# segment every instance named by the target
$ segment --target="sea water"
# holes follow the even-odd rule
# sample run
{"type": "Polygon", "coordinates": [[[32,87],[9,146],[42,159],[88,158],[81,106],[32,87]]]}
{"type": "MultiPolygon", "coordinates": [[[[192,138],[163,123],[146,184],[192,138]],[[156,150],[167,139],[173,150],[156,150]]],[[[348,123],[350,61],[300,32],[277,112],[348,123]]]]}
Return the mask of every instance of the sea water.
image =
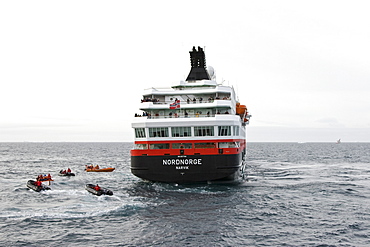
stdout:
{"type": "Polygon", "coordinates": [[[246,179],[237,184],[197,184],[187,185],[156,183],[143,181],[130,173],[130,159],[129,152],[133,143],[0,143],[0,246],[370,246],[370,143],[248,143],[246,179]],[[26,187],[27,181],[48,172],[54,177],[51,190],[38,193],[26,187]],[[84,189],[86,183],[98,184],[113,191],[113,196],[95,196],[84,189]],[[98,164],[102,167],[115,167],[116,171],[109,173],[88,173],[83,170],[88,163],[98,164]],[[76,173],[76,177],[61,177],[57,175],[60,170],[68,168],[76,173]]]}

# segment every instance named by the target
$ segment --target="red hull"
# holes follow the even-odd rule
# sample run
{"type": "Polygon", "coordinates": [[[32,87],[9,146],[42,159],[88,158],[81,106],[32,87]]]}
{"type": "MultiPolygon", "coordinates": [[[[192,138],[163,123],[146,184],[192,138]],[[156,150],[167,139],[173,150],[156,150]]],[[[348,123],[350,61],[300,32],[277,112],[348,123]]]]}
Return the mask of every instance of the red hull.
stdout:
{"type": "MultiPolygon", "coordinates": [[[[186,149],[159,149],[131,150],[131,172],[136,176],[149,181],[166,182],[180,183],[197,182],[205,182],[223,179],[234,180],[238,177],[239,171],[241,170],[243,158],[245,154],[245,143],[242,141],[242,146],[233,148],[217,148],[216,144],[214,148],[206,148],[198,149],[194,148],[186,149]]],[[[226,140],[222,140],[224,143],[226,140]]]]}

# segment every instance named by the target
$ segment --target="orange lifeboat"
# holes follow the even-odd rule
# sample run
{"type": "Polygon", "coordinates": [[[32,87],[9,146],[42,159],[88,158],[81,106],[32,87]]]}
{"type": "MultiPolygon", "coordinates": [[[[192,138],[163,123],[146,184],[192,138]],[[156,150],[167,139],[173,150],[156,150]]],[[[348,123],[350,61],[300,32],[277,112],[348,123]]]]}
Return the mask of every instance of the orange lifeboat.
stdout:
{"type": "Polygon", "coordinates": [[[89,168],[85,169],[87,173],[88,172],[111,172],[115,170],[115,168],[110,167],[108,168],[89,168]]]}
{"type": "Polygon", "coordinates": [[[240,103],[237,103],[236,106],[236,114],[241,115],[243,115],[247,109],[248,108],[244,105],[240,105],[240,103]]]}

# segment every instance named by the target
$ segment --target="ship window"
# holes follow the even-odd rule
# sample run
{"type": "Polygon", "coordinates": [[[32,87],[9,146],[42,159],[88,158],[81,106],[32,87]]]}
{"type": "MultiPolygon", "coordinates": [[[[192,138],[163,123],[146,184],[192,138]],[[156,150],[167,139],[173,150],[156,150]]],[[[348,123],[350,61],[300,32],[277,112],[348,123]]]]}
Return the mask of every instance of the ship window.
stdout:
{"type": "Polygon", "coordinates": [[[134,149],[138,149],[141,150],[149,148],[148,147],[148,145],[146,144],[135,144],[134,149]]]}
{"type": "Polygon", "coordinates": [[[184,137],[191,136],[191,127],[172,127],[171,130],[172,133],[172,137],[184,137]]]}
{"type": "Polygon", "coordinates": [[[218,135],[221,136],[231,136],[231,126],[218,126],[218,135]]]}
{"type": "Polygon", "coordinates": [[[215,148],[216,146],[217,145],[213,142],[209,143],[194,143],[194,147],[197,149],[211,148],[215,148]]]}
{"type": "Polygon", "coordinates": [[[235,136],[239,136],[239,126],[233,126],[234,130],[234,134],[235,136]]]}
{"type": "Polygon", "coordinates": [[[151,149],[169,149],[169,143],[162,143],[158,144],[150,144],[149,147],[151,149]]]}
{"type": "Polygon", "coordinates": [[[170,136],[168,134],[168,128],[166,127],[160,127],[156,128],[149,128],[149,137],[166,137],[170,136]]]}
{"type": "Polygon", "coordinates": [[[191,149],[192,147],[192,143],[173,143],[172,145],[172,149],[191,149]]]}
{"type": "Polygon", "coordinates": [[[238,148],[240,146],[239,142],[220,142],[219,144],[218,142],[218,147],[221,148],[238,148]]]}
{"type": "Polygon", "coordinates": [[[214,127],[212,126],[197,126],[195,127],[194,128],[194,132],[195,136],[214,136],[214,127]]]}
{"type": "Polygon", "coordinates": [[[145,132],[145,128],[135,128],[135,137],[138,138],[144,138],[146,137],[145,132]]]}

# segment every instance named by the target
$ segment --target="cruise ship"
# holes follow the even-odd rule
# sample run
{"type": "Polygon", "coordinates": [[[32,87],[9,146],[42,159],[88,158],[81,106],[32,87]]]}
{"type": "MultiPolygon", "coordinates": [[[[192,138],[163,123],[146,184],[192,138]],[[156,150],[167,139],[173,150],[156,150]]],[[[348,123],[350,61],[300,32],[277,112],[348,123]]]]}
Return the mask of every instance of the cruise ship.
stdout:
{"type": "Polygon", "coordinates": [[[131,173],[142,179],[156,182],[177,183],[185,183],[231,181],[239,180],[243,174],[245,165],[246,145],[246,127],[249,123],[250,117],[246,106],[239,103],[233,87],[220,84],[216,82],[215,74],[212,67],[207,68],[204,50],[200,47],[193,47],[190,53],[191,70],[185,81],[181,81],[167,88],[157,88],[153,87],[145,90],[140,103],[140,113],[135,115],[132,125],[135,135],[134,146],[131,152],[131,173]]]}

